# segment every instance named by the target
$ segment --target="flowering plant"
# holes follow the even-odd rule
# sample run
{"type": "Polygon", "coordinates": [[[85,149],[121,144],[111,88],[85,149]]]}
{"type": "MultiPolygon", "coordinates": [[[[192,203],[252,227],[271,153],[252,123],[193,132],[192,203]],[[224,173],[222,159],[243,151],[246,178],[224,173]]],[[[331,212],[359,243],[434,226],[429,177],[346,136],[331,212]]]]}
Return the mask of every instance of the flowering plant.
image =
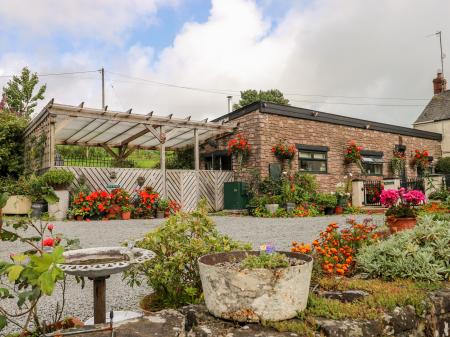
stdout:
{"type": "Polygon", "coordinates": [[[273,146],[271,150],[274,155],[280,160],[292,160],[295,154],[296,150],[296,149],[294,144],[289,145],[284,141],[280,141],[274,146],[273,146]]]}
{"type": "Polygon", "coordinates": [[[111,196],[108,192],[104,191],[95,191],[87,195],[82,192],[74,199],[72,207],[72,212],[73,214],[89,216],[90,217],[100,217],[105,215],[108,211],[111,204],[111,196]]]}
{"type": "Polygon", "coordinates": [[[416,217],[417,210],[414,207],[422,204],[425,200],[425,195],[421,191],[415,190],[408,191],[402,187],[398,190],[393,189],[383,190],[380,197],[380,201],[382,205],[389,208],[387,212],[386,211],[386,216],[392,216],[397,218],[416,217]]]}
{"type": "Polygon", "coordinates": [[[249,155],[250,151],[250,146],[247,139],[245,138],[243,134],[237,134],[236,138],[232,138],[228,143],[227,146],[228,153],[231,155],[240,156],[244,158],[245,158],[249,155]]]}
{"type": "Polygon", "coordinates": [[[404,169],[406,160],[406,156],[404,152],[394,150],[393,153],[393,157],[390,162],[390,168],[392,172],[395,176],[399,176],[404,169]]]}
{"type": "Polygon", "coordinates": [[[138,198],[135,209],[135,215],[142,218],[143,217],[152,217],[158,200],[159,198],[159,194],[150,190],[143,189],[145,190],[142,190],[138,191],[138,198]]]}
{"type": "Polygon", "coordinates": [[[377,226],[372,223],[370,217],[359,224],[353,219],[348,219],[346,223],[350,224],[350,228],[346,228],[339,231],[339,225],[333,223],[328,226],[326,230],[321,232],[318,239],[313,241],[314,251],[309,244],[292,242],[291,252],[311,253],[315,255],[315,260],[319,261],[321,268],[324,273],[334,275],[349,275],[354,271],[355,267],[354,257],[359,249],[363,246],[371,243],[378,238],[378,234],[373,233],[377,226]]]}
{"type": "Polygon", "coordinates": [[[125,190],[121,188],[117,188],[111,191],[111,204],[113,205],[124,206],[128,206],[130,202],[130,197],[129,193],[125,190]]]}
{"type": "Polygon", "coordinates": [[[357,146],[355,141],[353,140],[352,140],[347,147],[344,153],[344,160],[345,164],[355,163],[360,164],[361,162],[361,152],[364,148],[360,146],[357,146]]]}
{"type": "Polygon", "coordinates": [[[411,165],[414,166],[422,168],[426,168],[429,162],[429,152],[426,150],[421,151],[417,149],[414,152],[414,154],[412,154],[411,165]]]}
{"type": "Polygon", "coordinates": [[[169,203],[169,209],[171,214],[175,214],[179,212],[181,210],[181,206],[178,202],[174,200],[170,200],[169,203]]]}

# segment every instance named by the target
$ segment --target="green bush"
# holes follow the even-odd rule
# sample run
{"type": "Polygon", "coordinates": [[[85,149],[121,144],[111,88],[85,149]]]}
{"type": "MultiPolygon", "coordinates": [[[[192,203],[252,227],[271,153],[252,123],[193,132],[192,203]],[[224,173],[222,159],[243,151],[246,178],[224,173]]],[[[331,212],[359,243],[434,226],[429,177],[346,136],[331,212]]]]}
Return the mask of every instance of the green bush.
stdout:
{"type": "Polygon", "coordinates": [[[52,187],[57,188],[63,188],[67,187],[71,185],[75,178],[74,174],[72,172],[64,170],[53,169],[44,173],[41,178],[43,182],[52,187]]]}
{"type": "Polygon", "coordinates": [[[414,229],[400,232],[379,243],[362,248],[357,256],[357,263],[361,271],[367,273],[372,277],[380,277],[384,279],[389,279],[404,278],[416,280],[431,281],[447,280],[450,276],[450,220],[435,220],[430,217],[423,217],[414,229]]]}
{"type": "Polygon", "coordinates": [[[337,204],[337,199],[336,195],[327,193],[319,193],[315,196],[315,200],[317,204],[323,207],[327,207],[334,208],[337,204]]]}
{"type": "Polygon", "coordinates": [[[203,202],[197,210],[189,214],[181,212],[170,217],[162,226],[146,235],[136,246],[141,248],[148,249],[156,253],[156,257],[148,262],[131,270],[126,276],[130,285],[141,284],[141,276],[145,277],[148,284],[154,291],[153,302],[154,307],[177,307],[187,304],[202,302],[203,297],[197,259],[203,255],[215,252],[250,249],[251,247],[235,241],[229,237],[218,232],[213,222],[207,215],[207,209],[203,202]]]}
{"type": "Polygon", "coordinates": [[[240,266],[243,269],[269,269],[284,268],[289,266],[289,261],[285,254],[277,253],[270,253],[262,252],[258,255],[248,255],[245,259],[241,261],[240,266]]]}
{"type": "Polygon", "coordinates": [[[429,196],[429,199],[432,200],[437,200],[446,201],[446,200],[450,195],[450,194],[447,190],[443,189],[442,190],[436,191],[431,192],[429,196]]]}
{"type": "Polygon", "coordinates": [[[23,139],[23,133],[27,125],[27,122],[25,118],[19,117],[12,113],[0,110],[0,177],[7,177],[9,176],[17,178],[23,173],[24,144],[23,139]]]}
{"type": "Polygon", "coordinates": [[[441,157],[443,158],[439,158],[436,164],[435,168],[435,172],[438,173],[446,174],[450,174],[450,157],[441,157]]]}
{"type": "Polygon", "coordinates": [[[0,176],[0,193],[7,193],[10,195],[29,195],[30,193],[30,188],[29,183],[26,179],[22,177],[17,180],[16,180],[9,178],[1,178],[0,176]]]}

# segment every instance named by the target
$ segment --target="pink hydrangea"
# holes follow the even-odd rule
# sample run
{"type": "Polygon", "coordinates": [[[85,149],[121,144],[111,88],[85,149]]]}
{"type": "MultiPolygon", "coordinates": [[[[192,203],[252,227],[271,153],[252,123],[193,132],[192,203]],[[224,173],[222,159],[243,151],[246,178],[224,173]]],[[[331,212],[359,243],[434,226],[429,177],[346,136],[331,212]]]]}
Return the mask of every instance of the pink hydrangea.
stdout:
{"type": "Polygon", "coordinates": [[[417,190],[412,190],[405,193],[402,195],[402,199],[407,203],[413,205],[418,205],[425,201],[425,196],[421,191],[417,190]]]}
{"type": "Polygon", "coordinates": [[[381,192],[380,199],[381,204],[386,207],[391,207],[395,205],[398,201],[400,197],[399,191],[398,191],[394,189],[386,189],[381,192]]]}

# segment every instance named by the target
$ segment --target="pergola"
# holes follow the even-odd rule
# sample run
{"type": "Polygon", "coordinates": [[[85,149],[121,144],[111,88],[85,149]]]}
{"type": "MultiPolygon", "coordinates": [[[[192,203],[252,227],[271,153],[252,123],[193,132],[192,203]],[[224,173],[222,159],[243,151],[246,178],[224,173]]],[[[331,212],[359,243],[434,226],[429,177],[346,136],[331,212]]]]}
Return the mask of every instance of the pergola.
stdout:
{"type": "Polygon", "coordinates": [[[160,153],[161,170],[165,172],[165,150],[176,150],[190,145],[194,145],[195,161],[195,170],[199,170],[200,157],[199,152],[199,143],[217,135],[233,132],[237,126],[232,123],[226,123],[208,122],[208,120],[196,121],[189,117],[182,119],[176,118],[171,114],[167,116],[157,116],[152,111],[145,115],[132,113],[132,108],[125,112],[117,111],[108,111],[107,106],[103,109],[88,108],[82,103],[76,106],[55,103],[53,98],[31,122],[25,132],[25,143],[32,146],[32,139],[45,135],[45,148],[43,154],[41,169],[47,169],[55,166],[56,145],[73,145],[102,147],[114,158],[118,160],[125,160],[135,149],[159,149],[160,153]],[[117,153],[112,149],[117,148],[117,153]]]}

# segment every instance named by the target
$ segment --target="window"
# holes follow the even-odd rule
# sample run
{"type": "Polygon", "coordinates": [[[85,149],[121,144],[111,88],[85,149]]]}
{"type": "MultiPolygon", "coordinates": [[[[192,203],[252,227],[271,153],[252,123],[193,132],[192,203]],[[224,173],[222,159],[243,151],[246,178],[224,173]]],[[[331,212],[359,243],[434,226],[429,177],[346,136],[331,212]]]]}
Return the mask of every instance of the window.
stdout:
{"type": "Polygon", "coordinates": [[[227,153],[226,151],[217,151],[213,153],[205,156],[204,163],[205,161],[205,169],[208,170],[232,170],[232,163],[231,158],[227,153]]]}
{"type": "Polygon", "coordinates": [[[299,170],[303,172],[316,173],[327,173],[327,154],[328,148],[321,146],[297,145],[299,160],[299,170]]]}
{"type": "Polygon", "coordinates": [[[383,154],[382,152],[372,151],[361,151],[363,167],[367,175],[375,176],[379,175],[383,175],[383,154]]]}

